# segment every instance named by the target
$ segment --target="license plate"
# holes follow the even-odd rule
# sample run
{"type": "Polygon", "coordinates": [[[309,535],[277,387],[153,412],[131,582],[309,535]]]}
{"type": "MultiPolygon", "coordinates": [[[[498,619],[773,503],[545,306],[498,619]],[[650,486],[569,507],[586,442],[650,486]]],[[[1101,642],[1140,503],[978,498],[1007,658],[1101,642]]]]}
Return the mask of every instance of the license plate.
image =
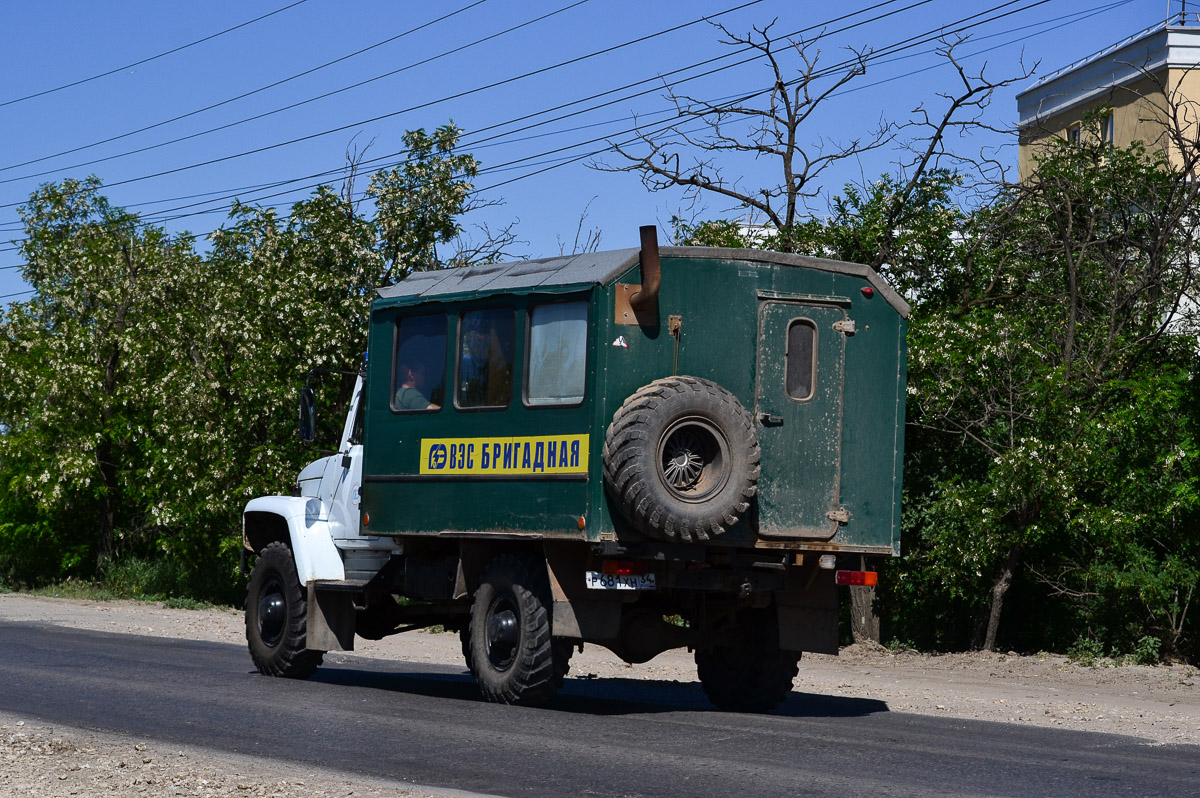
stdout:
{"type": "Polygon", "coordinates": [[[656,586],[654,573],[650,573],[642,575],[630,575],[626,574],[618,575],[590,571],[586,573],[586,585],[588,589],[607,590],[654,590],[656,586]]]}

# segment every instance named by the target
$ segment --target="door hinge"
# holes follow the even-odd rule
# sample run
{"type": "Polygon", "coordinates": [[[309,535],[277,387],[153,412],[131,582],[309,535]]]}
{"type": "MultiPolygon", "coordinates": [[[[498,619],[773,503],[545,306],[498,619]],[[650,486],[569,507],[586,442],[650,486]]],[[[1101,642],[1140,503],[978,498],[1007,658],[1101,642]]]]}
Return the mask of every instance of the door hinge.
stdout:
{"type": "Polygon", "coordinates": [[[836,510],[832,510],[826,513],[826,516],[829,520],[837,522],[839,524],[848,524],[850,517],[849,511],[843,507],[836,510]]]}
{"type": "Polygon", "coordinates": [[[856,333],[856,325],[854,320],[850,319],[845,319],[833,323],[833,329],[848,335],[856,333]]]}

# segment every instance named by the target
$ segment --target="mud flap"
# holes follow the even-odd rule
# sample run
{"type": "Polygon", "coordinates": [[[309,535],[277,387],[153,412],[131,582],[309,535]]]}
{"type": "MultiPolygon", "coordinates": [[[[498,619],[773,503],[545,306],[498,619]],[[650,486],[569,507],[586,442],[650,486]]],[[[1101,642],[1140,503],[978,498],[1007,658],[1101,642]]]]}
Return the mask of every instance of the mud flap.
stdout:
{"type": "Polygon", "coordinates": [[[353,651],[356,619],[352,593],[329,591],[317,591],[315,581],[309,581],[308,592],[306,629],[306,649],[320,651],[353,651]]]}
{"type": "Polygon", "coordinates": [[[834,577],[834,571],[819,569],[814,561],[811,565],[788,570],[786,589],[776,594],[780,647],[785,650],[829,654],[838,654],[838,597],[834,577]]]}
{"type": "Polygon", "coordinates": [[[619,596],[605,595],[606,591],[594,591],[586,589],[583,579],[587,564],[587,549],[578,545],[546,543],[544,547],[553,600],[552,633],[554,637],[592,641],[613,640],[619,636],[622,602],[619,596]]]}

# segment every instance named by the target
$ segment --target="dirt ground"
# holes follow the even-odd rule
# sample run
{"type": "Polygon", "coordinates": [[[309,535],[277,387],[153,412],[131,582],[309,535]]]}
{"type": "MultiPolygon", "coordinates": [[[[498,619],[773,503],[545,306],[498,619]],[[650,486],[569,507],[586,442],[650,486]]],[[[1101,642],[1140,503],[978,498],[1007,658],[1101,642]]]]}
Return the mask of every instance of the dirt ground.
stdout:
{"type": "MultiPolygon", "coordinates": [[[[969,653],[935,656],[852,645],[837,656],[805,655],[795,689],[804,693],[879,700],[894,711],[1122,734],[1144,739],[1148,744],[1200,744],[1200,674],[1195,667],[1177,665],[1080,667],[1061,656],[969,653]]],[[[51,727],[31,719],[0,714],[0,782],[12,796],[107,796],[164,795],[195,796],[411,796],[415,798],[462,795],[454,792],[353,778],[345,774],[283,766],[197,749],[188,749],[68,727],[51,727]]],[[[244,644],[243,614],[232,610],[181,610],[140,602],[93,602],[4,594],[0,596],[0,620],[43,623],[102,631],[244,644]]],[[[569,679],[610,677],[695,681],[691,654],[673,650],[644,665],[628,666],[606,650],[590,646],[572,659],[569,679]]],[[[457,635],[414,632],[375,642],[358,640],[353,656],[455,665],[462,664],[457,635]]],[[[352,655],[329,654],[327,663],[352,655]]]]}

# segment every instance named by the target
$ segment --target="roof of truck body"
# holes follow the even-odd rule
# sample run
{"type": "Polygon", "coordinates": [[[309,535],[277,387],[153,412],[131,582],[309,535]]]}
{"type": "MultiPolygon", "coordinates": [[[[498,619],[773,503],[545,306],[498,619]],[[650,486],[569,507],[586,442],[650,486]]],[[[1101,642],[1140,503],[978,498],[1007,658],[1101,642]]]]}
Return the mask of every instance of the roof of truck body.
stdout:
{"type": "MultiPolygon", "coordinates": [[[[640,261],[640,249],[632,248],[523,261],[479,265],[414,273],[399,283],[378,289],[378,295],[384,299],[407,298],[430,298],[462,294],[610,284],[640,261]]],[[[909,306],[873,269],[864,265],[799,255],[747,249],[697,247],[661,247],[661,258],[704,258],[786,265],[849,275],[865,279],[903,317],[908,318],[909,306]]]]}

